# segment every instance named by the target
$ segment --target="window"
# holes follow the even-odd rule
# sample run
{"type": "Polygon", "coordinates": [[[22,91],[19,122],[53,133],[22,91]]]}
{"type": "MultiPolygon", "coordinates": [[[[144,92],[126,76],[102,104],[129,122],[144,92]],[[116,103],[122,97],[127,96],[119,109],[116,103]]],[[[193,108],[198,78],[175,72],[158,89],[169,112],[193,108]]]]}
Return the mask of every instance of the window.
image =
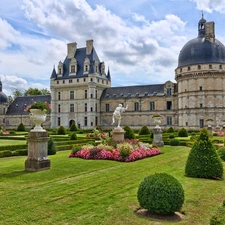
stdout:
{"type": "Polygon", "coordinates": [[[61,100],[61,92],[58,92],[58,100],[61,100]]]}
{"type": "Polygon", "coordinates": [[[62,118],[58,117],[58,126],[61,126],[61,119],[62,118]]]}
{"type": "Polygon", "coordinates": [[[79,79],[77,79],[78,84],[79,83],[79,79]]]}
{"type": "Polygon", "coordinates": [[[168,110],[172,110],[172,102],[171,101],[167,101],[167,108],[166,109],[168,110]]]}
{"type": "Polygon", "coordinates": [[[182,68],[180,68],[180,72],[182,72],[182,68]]]}
{"type": "Polygon", "coordinates": [[[200,70],[201,69],[201,65],[198,65],[198,70],[200,70]]]}
{"type": "Polygon", "coordinates": [[[86,80],[86,78],[83,78],[84,83],[86,80]]]}
{"type": "Polygon", "coordinates": [[[84,117],[84,126],[87,126],[88,122],[88,121],[87,117],[84,117]]]}
{"type": "Polygon", "coordinates": [[[186,126],[188,126],[188,122],[186,122],[186,126]]]}
{"type": "Polygon", "coordinates": [[[61,110],[61,106],[62,105],[58,104],[58,111],[60,114],[61,110]]]}
{"type": "Polygon", "coordinates": [[[134,104],[134,111],[139,111],[139,104],[140,103],[136,102],[134,104]]]}
{"type": "Polygon", "coordinates": [[[219,65],[219,69],[222,69],[222,65],[219,65]]]}
{"type": "Polygon", "coordinates": [[[97,74],[98,70],[98,66],[95,66],[95,71],[97,74]]]}
{"type": "Polygon", "coordinates": [[[200,108],[204,107],[203,106],[202,102],[201,104],[200,102],[200,108]]]}
{"type": "Polygon", "coordinates": [[[87,112],[87,103],[85,103],[85,112],[87,112]]]}
{"type": "Polygon", "coordinates": [[[98,126],[98,117],[95,117],[95,126],[98,126]]]}
{"type": "Polygon", "coordinates": [[[210,69],[212,69],[212,65],[210,63],[209,68],[210,69]]]}
{"type": "Polygon", "coordinates": [[[172,117],[168,116],[170,117],[167,117],[167,125],[170,126],[172,125],[172,117]]]}
{"type": "Polygon", "coordinates": [[[72,83],[72,80],[70,78],[69,83],[72,83]]]}
{"type": "Polygon", "coordinates": [[[109,106],[108,102],[105,106],[106,113],[107,112],[109,112],[109,106]]]}
{"type": "Polygon", "coordinates": [[[202,86],[201,87],[200,85],[199,90],[202,91],[202,86]]]}
{"type": "Polygon", "coordinates": [[[92,93],[90,97],[93,98],[93,94],[92,93]]]}
{"type": "Polygon", "coordinates": [[[70,91],[70,99],[74,99],[74,91],[70,91]]]}
{"type": "Polygon", "coordinates": [[[97,100],[97,89],[95,92],[95,97],[97,100]]]}
{"type": "Polygon", "coordinates": [[[190,66],[188,66],[188,71],[190,71],[190,66]]]}
{"type": "Polygon", "coordinates": [[[71,73],[75,73],[75,65],[72,65],[71,68],[71,73]]]}
{"type": "Polygon", "coordinates": [[[59,84],[59,81],[57,81],[57,84],[59,84]]]}
{"type": "Polygon", "coordinates": [[[172,88],[167,88],[166,93],[167,96],[171,96],[172,94],[172,88]]]}
{"type": "Polygon", "coordinates": [[[88,69],[88,65],[85,65],[85,70],[87,73],[88,69]]]}
{"type": "Polygon", "coordinates": [[[154,111],[155,109],[155,102],[150,102],[150,111],[154,111]]]}
{"type": "Polygon", "coordinates": [[[87,99],[87,90],[85,90],[85,99],[87,99]]]}
{"type": "Polygon", "coordinates": [[[91,107],[90,109],[91,113],[93,111],[93,107],[91,107]]]}
{"type": "Polygon", "coordinates": [[[74,104],[70,104],[70,112],[74,112],[74,104]]]}
{"type": "Polygon", "coordinates": [[[204,126],[204,119],[200,119],[199,123],[200,121],[200,128],[203,128],[204,126]]]}
{"type": "Polygon", "coordinates": [[[59,73],[60,75],[62,71],[60,67],[59,69],[59,73]]]}
{"type": "Polygon", "coordinates": [[[95,110],[97,113],[97,102],[95,105],[95,110]]]}
{"type": "Polygon", "coordinates": [[[63,80],[63,85],[65,82],[65,80],[63,80]]]}
{"type": "Polygon", "coordinates": [[[90,81],[93,82],[93,78],[91,78],[90,81]]]}

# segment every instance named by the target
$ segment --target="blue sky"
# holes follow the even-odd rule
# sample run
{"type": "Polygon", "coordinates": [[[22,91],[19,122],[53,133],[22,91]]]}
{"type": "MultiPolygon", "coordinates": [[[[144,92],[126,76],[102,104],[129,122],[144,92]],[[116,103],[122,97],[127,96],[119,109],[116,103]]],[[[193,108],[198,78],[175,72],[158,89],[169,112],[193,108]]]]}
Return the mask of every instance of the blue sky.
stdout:
{"type": "Polygon", "coordinates": [[[3,85],[3,90],[8,96],[14,88],[22,90],[32,87],[43,88],[49,88],[49,80],[54,64],[57,68],[59,60],[63,61],[67,53],[67,43],[77,42],[78,48],[85,47],[86,40],[93,39],[95,48],[100,58],[110,69],[112,80],[112,86],[117,86],[164,83],[168,80],[174,81],[174,71],[177,66],[177,60],[181,49],[188,40],[197,37],[197,25],[201,17],[201,9],[204,13],[204,18],[208,21],[215,21],[216,38],[225,44],[224,20],[225,16],[225,0],[131,0],[127,1],[121,0],[17,0],[0,0],[0,74],[3,85]]]}

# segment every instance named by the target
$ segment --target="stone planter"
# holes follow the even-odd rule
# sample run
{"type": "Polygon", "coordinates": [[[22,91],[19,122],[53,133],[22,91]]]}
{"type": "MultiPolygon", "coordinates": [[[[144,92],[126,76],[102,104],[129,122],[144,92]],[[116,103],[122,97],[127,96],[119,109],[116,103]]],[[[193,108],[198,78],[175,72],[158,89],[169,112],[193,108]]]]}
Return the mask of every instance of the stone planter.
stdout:
{"type": "Polygon", "coordinates": [[[46,118],[46,114],[45,111],[44,111],[40,109],[30,109],[30,113],[31,111],[30,115],[29,113],[31,121],[35,124],[34,130],[33,128],[31,131],[40,132],[38,131],[42,132],[45,131],[41,126],[42,123],[45,122],[46,118]]]}
{"type": "Polygon", "coordinates": [[[160,126],[159,126],[161,123],[161,117],[153,117],[154,123],[156,125],[155,128],[160,128],[160,126]]]}

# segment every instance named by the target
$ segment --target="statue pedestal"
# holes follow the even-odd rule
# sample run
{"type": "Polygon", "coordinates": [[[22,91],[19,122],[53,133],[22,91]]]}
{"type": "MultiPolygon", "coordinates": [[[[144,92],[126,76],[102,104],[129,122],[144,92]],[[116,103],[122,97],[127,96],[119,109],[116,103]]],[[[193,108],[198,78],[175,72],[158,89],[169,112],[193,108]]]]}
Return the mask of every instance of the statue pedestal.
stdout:
{"type": "Polygon", "coordinates": [[[29,132],[27,140],[28,142],[28,157],[25,162],[25,170],[28,171],[39,171],[43,170],[50,169],[50,161],[47,156],[48,150],[48,139],[49,141],[48,133],[44,131],[39,132],[31,131],[33,132],[29,132]]]}
{"type": "Polygon", "coordinates": [[[218,133],[220,133],[220,126],[218,124],[215,128],[215,132],[218,133]]]}
{"type": "Polygon", "coordinates": [[[212,137],[213,136],[212,127],[209,125],[208,124],[207,130],[210,137],[212,137]]]}
{"type": "Polygon", "coordinates": [[[116,142],[123,142],[124,140],[124,136],[125,132],[123,128],[119,127],[117,127],[113,129],[112,132],[112,140],[116,142]]]}
{"type": "Polygon", "coordinates": [[[164,143],[162,139],[162,131],[160,127],[157,126],[153,128],[153,143],[157,145],[159,147],[163,147],[164,145],[164,143]]]}

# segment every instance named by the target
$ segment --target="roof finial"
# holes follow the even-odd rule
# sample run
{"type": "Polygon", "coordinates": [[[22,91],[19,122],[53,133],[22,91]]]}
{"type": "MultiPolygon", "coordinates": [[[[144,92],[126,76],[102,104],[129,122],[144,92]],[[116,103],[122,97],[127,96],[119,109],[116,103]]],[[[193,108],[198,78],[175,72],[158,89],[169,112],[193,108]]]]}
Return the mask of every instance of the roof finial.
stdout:
{"type": "Polygon", "coordinates": [[[202,14],[202,20],[204,16],[203,11],[204,10],[201,10],[202,14]]]}

